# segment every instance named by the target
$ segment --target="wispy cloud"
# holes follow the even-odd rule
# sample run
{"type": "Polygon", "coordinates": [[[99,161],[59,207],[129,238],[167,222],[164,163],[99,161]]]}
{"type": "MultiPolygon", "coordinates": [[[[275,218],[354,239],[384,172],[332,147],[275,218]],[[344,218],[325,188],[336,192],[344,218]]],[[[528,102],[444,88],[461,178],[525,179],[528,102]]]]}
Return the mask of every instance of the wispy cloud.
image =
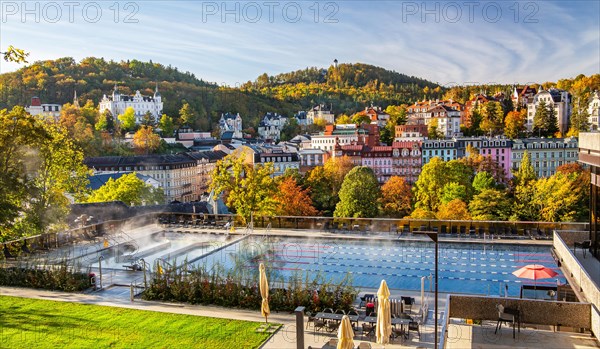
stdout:
{"type": "MultiPolygon", "coordinates": [[[[561,78],[600,72],[600,3],[596,1],[551,2],[547,1],[517,2],[478,2],[472,13],[460,2],[341,1],[331,6],[324,2],[286,2],[278,3],[270,21],[268,7],[257,1],[263,16],[257,19],[248,2],[227,2],[227,8],[236,12],[223,16],[222,2],[168,1],[141,1],[134,17],[138,23],[123,23],[127,12],[121,7],[116,24],[111,4],[102,2],[103,15],[96,24],[75,17],[74,24],[65,19],[57,22],[22,20],[18,14],[2,19],[2,49],[11,44],[31,52],[30,60],[39,60],[70,56],[79,59],[90,56],[104,57],[108,59],[130,59],[151,60],[190,71],[206,80],[232,84],[252,80],[264,71],[271,74],[313,66],[329,66],[335,57],[341,62],[363,62],[377,65],[410,75],[420,76],[440,83],[497,82],[507,83],[557,80],[561,78]],[[302,10],[297,22],[291,23],[297,6],[302,10]],[[494,18],[498,7],[503,13],[494,18]],[[325,23],[329,15],[333,23],[325,23]]],[[[0,73],[17,69],[18,65],[1,62],[0,73]]]]}

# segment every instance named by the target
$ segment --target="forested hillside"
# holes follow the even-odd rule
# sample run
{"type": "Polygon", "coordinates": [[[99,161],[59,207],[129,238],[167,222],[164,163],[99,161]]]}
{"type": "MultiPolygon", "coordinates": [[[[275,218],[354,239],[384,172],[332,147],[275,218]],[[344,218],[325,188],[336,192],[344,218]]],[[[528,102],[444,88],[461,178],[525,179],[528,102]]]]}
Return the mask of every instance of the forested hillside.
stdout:
{"type": "Polygon", "coordinates": [[[71,103],[75,90],[83,104],[88,98],[97,104],[104,94],[110,94],[115,84],[119,85],[121,93],[130,94],[137,90],[146,95],[151,95],[157,82],[164,101],[164,113],[176,117],[185,100],[198,115],[196,128],[203,130],[212,130],[221,113],[229,111],[242,115],[245,127],[256,126],[261,116],[270,111],[290,116],[321,102],[331,106],[336,114],[351,114],[371,103],[384,106],[406,103],[425,97],[424,90],[440,96],[443,90],[434,83],[365,64],[342,64],[328,69],[310,68],[273,76],[261,75],[253,82],[249,82],[238,88],[224,87],[205,82],[189,72],[181,72],[176,68],[155,63],[135,60],[118,62],[90,57],[79,62],[67,57],[61,59],[36,62],[17,71],[0,75],[0,108],[9,108],[15,105],[29,105],[31,96],[39,96],[44,103],[71,103]]]}
{"type": "MultiPolygon", "coordinates": [[[[164,113],[176,119],[183,104],[187,101],[197,116],[194,128],[205,131],[213,131],[220,115],[225,112],[241,113],[245,128],[257,126],[260,119],[266,112],[275,112],[289,116],[320,103],[331,106],[336,115],[344,114],[351,115],[372,103],[385,108],[391,105],[411,104],[418,100],[442,98],[450,98],[464,103],[476,93],[496,94],[502,92],[507,98],[512,92],[512,85],[474,85],[445,88],[426,80],[362,63],[332,65],[326,69],[313,67],[271,76],[263,74],[237,88],[219,86],[206,82],[189,72],[181,72],[177,68],[156,63],[135,60],[118,62],[92,57],[77,62],[72,58],[67,57],[54,60],[36,62],[17,71],[0,75],[0,108],[10,108],[15,105],[29,105],[31,96],[39,96],[44,103],[70,103],[76,90],[82,104],[89,99],[97,105],[104,94],[110,94],[115,84],[119,86],[121,93],[132,94],[137,90],[146,95],[152,95],[157,82],[164,101],[164,113]]],[[[555,87],[569,90],[573,95],[573,103],[585,104],[591,92],[600,86],[600,75],[587,76],[581,75],[571,79],[567,79],[535,85],[537,89],[555,87]]]]}
{"type": "Polygon", "coordinates": [[[261,75],[253,82],[248,82],[240,87],[242,91],[258,93],[282,101],[299,102],[305,109],[314,104],[321,102],[332,106],[336,113],[351,114],[360,110],[366,105],[373,104],[384,107],[391,105],[407,104],[426,97],[439,98],[445,92],[443,88],[432,82],[419,78],[402,74],[379,67],[358,63],[356,64],[342,64],[324,69],[314,67],[273,76],[261,75]]]}
{"type": "Polygon", "coordinates": [[[152,95],[157,82],[164,102],[164,113],[175,118],[186,100],[198,115],[196,128],[203,130],[211,130],[221,113],[227,111],[238,112],[246,118],[245,122],[253,125],[258,122],[258,116],[272,110],[296,111],[299,106],[289,103],[285,103],[260,95],[243,92],[233,88],[221,87],[205,82],[188,72],[181,72],[176,68],[151,62],[141,62],[136,60],[116,62],[90,57],[78,62],[71,58],[35,62],[15,72],[0,75],[0,109],[9,108],[15,105],[29,105],[31,96],[39,96],[43,103],[63,103],[72,102],[75,89],[82,104],[89,98],[97,105],[104,94],[110,94],[115,84],[119,85],[121,93],[132,94],[137,90],[146,95],[152,95]]]}

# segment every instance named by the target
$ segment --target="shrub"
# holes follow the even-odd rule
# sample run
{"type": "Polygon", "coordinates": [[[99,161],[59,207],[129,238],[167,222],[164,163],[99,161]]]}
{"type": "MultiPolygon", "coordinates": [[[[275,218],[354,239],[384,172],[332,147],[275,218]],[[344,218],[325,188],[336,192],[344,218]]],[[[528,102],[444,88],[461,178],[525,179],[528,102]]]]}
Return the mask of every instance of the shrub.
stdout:
{"type": "MultiPolygon", "coordinates": [[[[187,302],[193,304],[207,304],[229,307],[252,309],[259,309],[261,298],[258,282],[258,273],[254,278],[247,275],[236,267],[231,270],[225,270],[221,267],[217,266],[209,270],[204,266],[191,271],[184,268],[163,269],[162,273],[156,273],[152,279],[147,290],[142,295],[143,299],[180,302],[187,302]]],[[[304,306],[310,311],[319,311],[325,308],[330,308],[350,310],[358,292],[350,283],[351,279],[348,274],[341,282],[335,284],[330,281],[324,281],[320,273],[310,280],[308,274],[300,273],[295,274],[286,281],[280,276],[274,275],[268,276],[270,283],[269,303],[271,311],[292,311],[298,306],[304,306]]]]}

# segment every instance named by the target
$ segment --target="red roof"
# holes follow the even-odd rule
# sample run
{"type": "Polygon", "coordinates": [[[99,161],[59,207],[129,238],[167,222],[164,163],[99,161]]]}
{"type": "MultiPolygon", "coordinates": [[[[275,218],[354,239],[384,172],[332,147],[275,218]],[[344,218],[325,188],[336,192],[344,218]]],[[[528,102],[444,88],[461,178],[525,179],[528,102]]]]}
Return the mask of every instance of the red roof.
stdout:
{"type": "Polygon", "coordinates": [[[35,96],[37,97],[32,97],[31,100],[31,106],[41,106],[41,102],[39,97],[35,96]]]}

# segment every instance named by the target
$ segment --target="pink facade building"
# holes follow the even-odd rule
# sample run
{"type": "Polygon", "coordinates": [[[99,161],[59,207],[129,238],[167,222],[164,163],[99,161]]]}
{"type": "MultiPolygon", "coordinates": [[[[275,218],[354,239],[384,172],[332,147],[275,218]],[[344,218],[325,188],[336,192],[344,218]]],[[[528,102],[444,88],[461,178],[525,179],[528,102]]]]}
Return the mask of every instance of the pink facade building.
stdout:
{"type": "Polygon", "coordinates": [[[392,146],[375,146],[373,147],[366,147],[362,153],[362,165],[369,167],[373,170],[380,184],[381,183],[385,183],[392,175],[393,164],[392,151],[392,146]]]}

